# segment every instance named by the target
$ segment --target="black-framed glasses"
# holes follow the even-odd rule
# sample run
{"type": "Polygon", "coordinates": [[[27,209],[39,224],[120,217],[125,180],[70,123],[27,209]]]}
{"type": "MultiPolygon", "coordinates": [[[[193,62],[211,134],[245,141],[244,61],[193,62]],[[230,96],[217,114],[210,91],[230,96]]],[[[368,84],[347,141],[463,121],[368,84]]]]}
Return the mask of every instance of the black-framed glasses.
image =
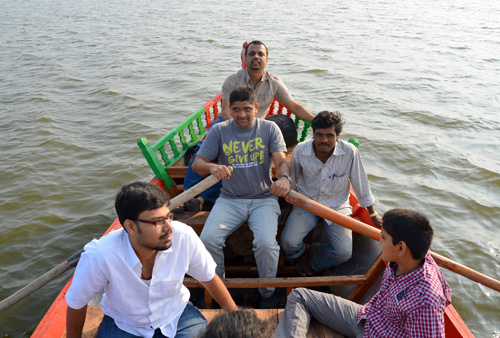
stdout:
{"type": "Polygon", "coordinates": [[[165,226],[167,223],[172,221],[174,217],[174,215],[173,213],[169,213],[166,217],[159,218],[154,220],[150,220],[136,219],[138,221],[149,224],[153,225],[157,228],[161,228],[165,226]]]}

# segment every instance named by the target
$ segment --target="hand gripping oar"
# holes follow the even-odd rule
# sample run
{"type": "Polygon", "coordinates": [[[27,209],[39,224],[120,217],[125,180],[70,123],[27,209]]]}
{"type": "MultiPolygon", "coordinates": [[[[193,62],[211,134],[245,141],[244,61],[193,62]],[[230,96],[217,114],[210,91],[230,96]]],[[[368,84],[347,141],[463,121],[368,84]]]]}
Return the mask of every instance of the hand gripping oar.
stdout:
{"type": "MultiPolygon", "coordinates": [[[[331,221],[358,233],[378,241],[381,237],[381,231],[364,223],[342,214],[319,203],[295,191],[291,190],[289,194],[285,197],[288,202],[308,211],[320,217],[331,221]]],[[[438,254],[431,252],[432,258],[441,266],[449,270],[490,288],[500,292],[500,281],[494,279],[438,254]]]]}
{"type": "MultiPolygon", "coordinates": [[[[80,252],[69,258],[24,287],[0,302],[0,313],[17,303],[59,276],[68,270],[76,266],[80,258],[80,256],[83,251],[80,252]]],[[[212,186],[219,181],[214,175],[211,175],[206,178],[194,186],[175,197],[170,200],[169,209],[172,210],[179,206],[200,193],[212,186]]],[[[232,173],[233,167],[228,167],[232,173]]]]}

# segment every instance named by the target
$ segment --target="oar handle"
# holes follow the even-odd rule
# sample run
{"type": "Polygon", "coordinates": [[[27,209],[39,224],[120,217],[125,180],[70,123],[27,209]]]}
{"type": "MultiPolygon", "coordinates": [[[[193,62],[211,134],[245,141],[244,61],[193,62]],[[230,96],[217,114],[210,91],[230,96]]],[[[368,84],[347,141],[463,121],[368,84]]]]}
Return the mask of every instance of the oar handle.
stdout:
{"type": "MultiPolygon", "coordinates": [[[[68,270],[76,266],[83,250],[60,264],[13,294],[0,302],[0,313],[17,303],[42,287],[49,282],[53,280],[68,270]]],[[[211,175],[206,178],[194,186],[175,197],[170,201],[169,208],[172,210],[213,185],[219,181],[214,175],[211,175]]],[[[233,171],[233,167],[228,167],[231,172],[233,171]]]]}
{"type": "MultiPolygon", "coordinates": [[[[320,217],[331,221],[344,227],[378,241],[381,236],[380,230],[342,214],[319,203],[295,191],[291,190],[289,194],[285,197],[288,202],[308,211],[320,217]]],[[[440,266],[490,288],[500,292],[500,281],[494,279],[438,254],[431,252],[431,254],[435,260],[440,266]]]]}
{"type": "Polygon", "coordinates": [[[59,276],[76,265],[83,250],[55,267],[36,279],[32,282],[27,285],[13,294],[0,302],[0,313],[7,309],[39,289],[46,284],[59,276]]]}

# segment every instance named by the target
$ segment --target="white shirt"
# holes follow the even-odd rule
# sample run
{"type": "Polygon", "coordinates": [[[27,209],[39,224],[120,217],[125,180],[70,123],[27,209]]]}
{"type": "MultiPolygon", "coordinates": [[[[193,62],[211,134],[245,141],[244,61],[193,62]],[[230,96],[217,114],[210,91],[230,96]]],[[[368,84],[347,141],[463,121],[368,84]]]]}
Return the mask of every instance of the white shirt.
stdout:
{"type": "Polygon", "coordinates": [[[149,287],[141,278],[142,266],[130,243],[128,233],[122,229],[112,232],[98,240],[94,240],[86,245],[76,269],[72,283],[66,296],[67,303],[71,308],[79,309],[86,305],[103,288],[105,293],[101,303],[103,313],[113,318],[119,328],[132,334],[145,337],[153,337],[155,329],[160,328],[164,336],[174,337],[177,330],[177,323],[190,297],[189,291],[183,284],[184,274],[187,274],[203,282],[213,280],[216,264],[192,228],[182,223],[173,221],[172,245],[168,250],[158,251],[155,260],[152,278],[149,287]]]}
{"type": "Polygon", "coordinates": [[[355,146],[347,142],[341,140],[337,141],[333,154],[324,163],[316,157],[313,147],[313,140],[309,140],[298,144],[293,152],[291,163],[292,182],[294,182],[295,189],[300,193],[328,207],[338,211],[345,215],[350,215],[353,211],[349,203],[350,185],[352,185],[361,206],[366,207],[372,205],[375,201],[370,189],[368,181],[359,152],[355,146]]]}

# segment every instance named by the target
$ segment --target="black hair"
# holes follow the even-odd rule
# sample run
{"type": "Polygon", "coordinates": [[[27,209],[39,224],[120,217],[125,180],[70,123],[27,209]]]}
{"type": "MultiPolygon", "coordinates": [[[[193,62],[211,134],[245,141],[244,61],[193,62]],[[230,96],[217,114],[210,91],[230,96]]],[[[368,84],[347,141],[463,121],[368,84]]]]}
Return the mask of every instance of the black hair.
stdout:
{"type": "Polygon", "coordinates": [[[335,127],[335,131],[338,136],[342,132],[343,126],[342,114],[338,111],[331,112],[329,111],[322,111],[316,115],[311,121],[313,132],[317,129],[325,129],[335,127]]]}
{"type": "Polygon", "coordinates": [[[426,216],[422,213],[414,210],[406,209],[393,209],[383,214],[383,229],[392,237],[392,241],[394,245],[402,241],[405,242],[407,246],[410,250],[414,259],[419,260],[424,259],[426,254],[430,248],[434,233],[431,225],[426,216]]]}
{"type": "Polygon", "coordinates": [[[161,188],[151,183],[139,182],[135,182],[123,186],[116,196],[115,204],[115,208],[119,221],[123,225],[126,219],[136,220],[143,211],[158,209],[169,203],[169,197],[161,188]]]}
{"type": "Polygon", "coordinates": [[[235,89],[230,93],[229,103],[230,101],[230,106],[232,106],[234,102],[238,102],[249,101],[250,104],[255,105],[257,102],[257,98],[255,93],[251,88],[247,87],[239,87],[235,89]]]}
{"type": "Polygon", "coordinates": [[[273,331],[269,323],[258,318],[254,310],[248,309],[239,309],[241,310],[222,313],[214,317],[203,332],[197,338],[269,338],[273,337],[273,331]]]}
{"type": "Polygon", "coordinates": [[[251,44],[252,45],[263,45],[265,47],[266,53],[266,57],[268,57],[268,49],[266,45],[262,42],[258,40],[254,40],[249,43],[245,49],[245,57],[247,56],[248,50],[251,44]]]}

